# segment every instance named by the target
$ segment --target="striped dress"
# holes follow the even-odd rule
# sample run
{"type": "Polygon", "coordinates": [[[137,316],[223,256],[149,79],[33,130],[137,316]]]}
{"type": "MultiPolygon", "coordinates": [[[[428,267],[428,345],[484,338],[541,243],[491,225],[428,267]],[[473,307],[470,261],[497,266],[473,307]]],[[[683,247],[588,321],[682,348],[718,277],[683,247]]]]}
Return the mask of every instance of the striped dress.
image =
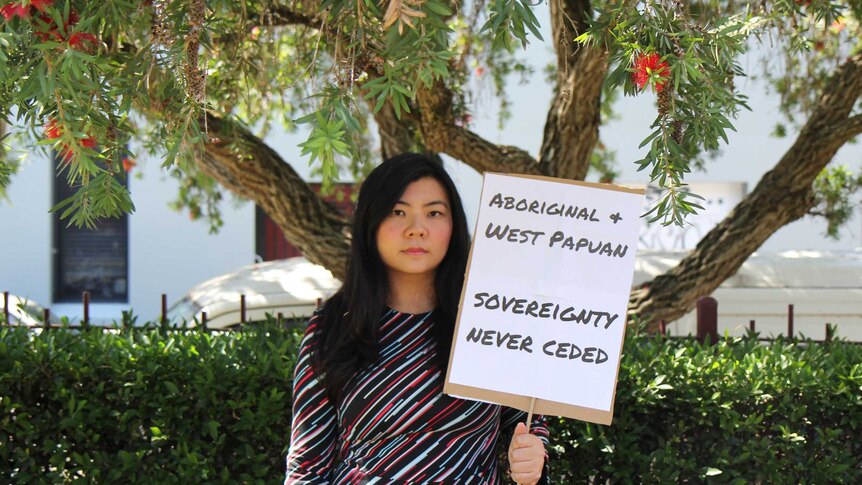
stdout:
{"type": "MultiPolygon", "coordinates": [[[[497,405],[455,398],[442,393],[445,373],[435,361],[436,344],[432,336],[433,312],[418,314],[402,313],[389,309],[380,321],[380,356],[377,362],[364,368],[349,381],[338,407],[331,403],[310,364],[310,351],[317,343],[318,316],[312,318],[300,348],[294,380],[293,421],[285,484],[408,484],[439,483],[465,485],[503,483],[498,471],[496,451],[498,440],[505,435],[506,446],[516,423],[526,419],[526,413],[497,405]]],[[[530,430],[547,443],[547,431],[541,416],[536,416],[530,430]]]]}

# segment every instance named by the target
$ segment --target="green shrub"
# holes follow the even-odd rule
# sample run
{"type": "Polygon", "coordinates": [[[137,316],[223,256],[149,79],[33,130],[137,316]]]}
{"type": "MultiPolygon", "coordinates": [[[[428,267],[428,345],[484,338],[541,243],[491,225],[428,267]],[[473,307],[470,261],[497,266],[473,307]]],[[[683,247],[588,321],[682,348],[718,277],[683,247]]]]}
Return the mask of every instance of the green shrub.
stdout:
{"type": "MultiPolygon", "coordinates": [[[[53,330],[40,335],[14,328],[0,328],[0,483],[61,483],[79,480],[100,483],[281,483],[289,437],[291,380],[300,333],[268,324],[237,332],[211,334],[154,329],[117,332],[53,330]]],[[[785,342],[763,345],[747,339],[726,340],[711,348],[688,341],[632,337],[627,339],[616,399],[614,424],[608,427],[552,417],[552,474],[554,483],[665,483],[669,482],[758,483],[859,483],[862,473],[862,346],[838,342],[826,345],[785,342]]]]}
{"type": "Polygon", "coordinates": [[[0,329],[0,473],[0,483],[62,483],[80,479],[96,483],[124,483],[193,484],[210,482],[275,483],[282,473],[289,440],[291,381],[300,334],[270,326],[250,331],[206,334],[198,332],[139,330],[113,334],[94,329],[85,331],[53,330],[36,336],[12,327],[0,329]]]}
{"type": "Polygon", "coordinates": [[[764,345],[751,338],[723,340],[711,348],[689,340],[652,340],[631,338],[626,341],[617,390],[613,423],[610,427],[552,418],[554,482],[559,483],[675,483],[860,483],[862,479],[862,346],[849,343],[814,344],[780,341],[764,345]]]}

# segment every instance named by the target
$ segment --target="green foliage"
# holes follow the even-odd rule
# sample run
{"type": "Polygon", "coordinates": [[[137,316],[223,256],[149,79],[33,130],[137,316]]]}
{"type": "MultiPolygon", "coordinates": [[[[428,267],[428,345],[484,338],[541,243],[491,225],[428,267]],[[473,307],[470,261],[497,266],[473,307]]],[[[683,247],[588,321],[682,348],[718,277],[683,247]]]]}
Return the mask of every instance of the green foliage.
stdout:
{"type": "Polygon", "coordinates": [[[724,339],[711,348],[688,340],[676,340],[628,338],[625,345],[615,401],[614,420],[610,427],[558,419],[553,422],[554,450],[554,482],[560,483],[854,483],[862,479],[862,442],[857,438],[862,432],[862,346],[847,343],[819,344],[781,340],[765,346],[750,338],[724,339]]]}
{"type": "Polygon", "coordinates": [[[528,43],[528,31],[539,40],[543,40],[539,32],[539,23],[532,11],[532,4],[524,0],[495,0],[490,5],[490,13],[487,21],[481,29],[493,32],[493,47],[511,51],[514,47],[513,41],[518,40],[525,49],[528,43]]]}
{"type": "Polygon", "coordinates": [[[846,166],[828,167],[818,176],[813,185],[816,201],[814,209],[810,211],[811,214],[824,217],[827,222],[827,236],[838,239],[840,227],[851,218],[856,205],[852,197],[862,186],[862,174],[856,175],[846,166]]]}
{"type": "MultiPolygon", "coordinates": [[[[207,108],[231,121],[257,127],[263,135],[275,121],[292,131],[298,120],[312,124],[311,135],[302,147],[304,155],[319,165],[325,186],[335,177],[337,159],[349,159],[354,174],[367,171],[362,163],[370,158],[366,133],[371,111],[361,106],[368,97],[376,110],[389,101],[399,116],[411,112],[417,87],[444,79],[457,85],[468,57],[480,51],[472,45],[494,39],[508,46],[513,38],[525,43],[527,30],[536,32],[537,23],[527,2],[499,2],[495,11],[502,16],[495,29],[480,34],[475,20],[489,13],[464,14],[458,6],[436,0],[357,1],[329,0],[320,3],[293,0],[277,5],[266,2],[193,2],[173,1],[92,3],[81,0],[57,0],[27,7],[28,16],[0,20],[0,120],[12,121],[13,129],[25,131],[33,147],[51,148],[67,158],[66,177],[78,193],[57,207],[75,225],[92,225],[99,219],[134,210],[125,189],[107,182],[121,171],[123,157],[137,158],[126,148],[134,135],[151,154],[158,155],[183,189],[173,206],[188,209],[194,217],[207,215],[214,230],[220,226],[218,202],[205,175],[194,168],[194,160],[212,140],[203,114],[207,108]],[[456,33],[452,26],[463,26],[469,14],[470,26],[456,33]]],[[[9,161],[2,161],[1,189],[7,185],[9,161]]]]}
{"type": "Polygon", "coordinates": [[[644,158],[638,161],[641,170],[650,168],[651,181],[668,190],[649,213],[654,213],[651,221],[661,220],[666,224],[682,224],[684,217],[702,208],[688,199],[692,194],[682,190],[684,175],[691,171],[691,163],[699,152],[718,149],[720,141],[728,142],[726,131],[735,129],[729,120],[742,108],[747,108],[744,96],[734,91],[732,77],[744,74],[736,59],[745,50],[748,34],[762,22],[756,17],[737,15],[719,18],[715,24],[705,26],[678,8],[665,9],[646,1],[642,9],[632,9],[624,4],[604,10],[594,22],[590,31],[580,36],[577,41],[588,44],[599,44],[611,50],[610,60],[612,67],[605,83],[613,87],[620,87],[630,96],[650,88],[658,93],[658,114],[652,126],[654,130],[639,146],[649,148],[644,158]],[[640,65],[651,56],[657,58],[648,69],[640,65]]]}
{"type": "Polygon", "coordinates": [[[246,332],[216,333],[188,332],[154,329],[105,333],[97,329],[79,331],[54,330],[35,335],[18,328],[0,328],[0,475],[5,483],[66,483],[81,479],[96,483],[277,483],[283,471],[290,426],[291,381],[300,333],[268,325],[246,332]]]}
{"type": "Polygon", "coordinates": [[[6,188],[10,182],[11,176],[15,171],[16,167],[6,160],[6,154],[11,148],[5,144],[10,136],[4,132],[4,124],[0,120],[0,200],[6,196],[6,188]]]}
{"type": "Polygon", "coordinates": [[[179,166],[170,167],[170,175],[177,180],[179,187],[176,199],[168,205],[173,209],[180,212],[187,207],[189,219],[193,221],[203,217],[210,225],[209,233],[215,234],[223,224],[219,207],[222,197],[222,192],[219,185],[211,178],[205,175],[196,165],[187,163],[182,170],[179,166]]]}
{"type": "Polygon", "coordinates": [[[747,98],[736,90],[734,79],[746,75],[738,60],[758,38],[766,36],[779,47],[770,45],[768,58],[764,59],[764,73],[782,96],[782,111],[789,116],[810,112],[827,80],[840,60],[859,47],[858,2],[817,2],[788,0],[777,2],[673,2],[647,1],[610,3],[600,9],[589,30],[576,39],[581,43],[599,45],[609,50],[611,67],[605,82],[612,88],[620,88],[628,95],[643,94],[648,88],[658,93],[658,113],[652,126],[654,130],[639,146],[647,151],[638,163],[641,170],[648,170],[653,183],[667,190],[650,212],[651,222],[660,220],[665,224],[682,224],[684,217],[701,209],[691,198],[700,198],[684,189],[684,175],[699,164],[699,153],[715,151],[728,140],[728,130],[735,131],[732,121],[741,109],[748,109],[747,98]],[[665,69],[643,69],[638,62],[650,55],[658,56],[665,69]],[[634,79],[640,74],[644,79],[639,82],[634,79]]]}
{"type": "MultiPolygon", "coordinates": [[[[833,74],[835,66],[862,47],[859,20],[862,13],[862,2],[848,2],[846,7],[836,2],[788,2],[776,4],[776,10],[780,11],[789,22],[772,21],[770,25],[778,35],[772,40],[774,47],[770,56],[762,60],[764,78],[769,81],[781,99],[780,109],[792,126],[798,128],[815,107],[822,88],[833,74]]],[[[779,136],[784,136],[786,128],[780,124],[776,131],[779,136]]]]}
{"type": "MultiPolygon", "coordinates": [[[[221,333],[186,332],[155,327],[108,332],[92,329],[76,332],[61,329],[35,334],[21,328],[0,327],[0,474],[7,483],[66,483],[82,479],[102,483],[281,483],[289,438],[291,379],[301,332],[279,328],[271,322],[239,332],[221,333]]],[[[782,340],[766,346],[751,338],[726,339],[711,347],[691,341],[638,336],[630,332],[625,345],[611,427],[551,417],[551,472],[554,483],[856,483],[862,477],[862,346],[836,341],[824,345],[782,340]]]]}
{"type": "MultiPolygon", "coordinates": [[[[151,2],[58,0],[27,7],[30,16],[5,18],[0,27],[0,118],[28,134],[33,146],[56,151],[68,159],[65,175],[79,193],[58,207],[73,224],[92,226],[97,219],[135,210],[125,188],[109,181],[120,174],[133,135],[150,152],[159,156],[183,188],[173,205],[210,219],[213,231],[220,226],[218,187],[193,166],[207,143],[214,143],[206,123],[205,109],[231,122],[255,127],[264,135],[276,121],[289,131],[306,122],[312,129],[301,150],[328,185],[338,172],[336,165],[348,159],[354,174],[365,173],[364,162],[370,159],[368,128],[371,116],[389,102],[398,117],[415,131],[416,91],[442,79],[455,95],[452,104],[457,125],[468,126],[475,79],[487,71],[501,105],[500,122],[510,117],[505,85],[510,74],[532,74],[515,53],[542,35],[531,1],[501,0],[453,3],[436,0],[347,0],[259,2],[155,0],[151,2]]],[[[747,99],[734,88],[734,78],[744,75],[738,58],[749,49],[753,37],[774,36],[778,52],[764,71],[782,97],[782,109],[790,118],[809,111],[837,62],[860,47],[859,2],[816,1],[736,2],[717,1],[673,2],[647,0],[594,3],[590,29],[576,40],[602,46],[610,53],[604,96],[658,92],[658,112],[639,164],[665,192],[653,212],[653,219],[675,224],[700,208],[684,187],[684,176],[700,163],[699,155],[726,143],[732,121],[747,99]],[[667,68],[643,69],[638,63],[652,54],[667,68]],[[642,81],[631,80],[641,70],[642,81]]],[[[0,190],[8,184],[10,161],[0,161],[0,190]]],[[[239,157],[248,156],[241,147],[233,147],[239,157]]],[[[560,48],[575,39],[562,39],[560,48]]]]}

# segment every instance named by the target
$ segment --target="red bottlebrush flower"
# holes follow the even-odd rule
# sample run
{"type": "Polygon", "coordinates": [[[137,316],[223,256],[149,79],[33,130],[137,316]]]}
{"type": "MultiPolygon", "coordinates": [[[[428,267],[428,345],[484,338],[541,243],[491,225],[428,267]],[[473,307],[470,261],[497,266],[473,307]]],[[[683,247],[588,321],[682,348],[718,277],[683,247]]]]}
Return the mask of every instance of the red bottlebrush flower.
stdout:
{"type": "Polygon", "coordinates": [[[122,162],[125,172],[129,173],[136,166],[136,162],[135,160],[128,157],[123,157],[122,162]]]}
{"type": "MultiPolygon", "coordinates": [[[[48,30],[34,32],[35,34],[42,42],[53,41],[60,43],[66,41],[60,33],[57,25],[52,17],[47,14],[43,13],[36,16],[37,21],[34,26],[38,29],[46,29],[48,30]]],[[[68,33],[69,27],[76,25],[79,20],[77,13],[73,10],[70,10],[69,15],[64,24],[65,29],[68,33]]],[[[79,42],[85,40],[81,38],[79,42]]]]}
{"type": "Polygon", "coordinates": [[[44,131],[45,135],[48,139],[54,139],[59,138],[62,134],[62,130],[57,124],[56,119],[51,118],[48,122],[44,127],[44,131]]]}
{"type": "Polygon", "coordinates": [[[95,138],[88,136],[79,142],[80,146],[91,149],[94,149],[97,145],[97,141],[95,138]]]}
{"type": "Polygon", "coordinates": [[[44,13],[47,7],[51,6],[53,4],[53,0],[30,0],[30,5],[37,9],[39,11],[44,13]]]}
{"type": "Polygon", "coordinates": [[[10,3],[0,7],[0,13],[7,21],[17,16],[24,19],[29,17],[29,7],[22,4],[16,3],[10,3]]]}
{"type": "Polygon", "coordinates": [[[88,46],[85,44],[88,43],[92,46],[97,44],[98,40],[96,36],[92,34],[86,33],[72,33],[69,38],[68,43],[71,48],[78,50],[87,50],[88,46]]]}
{"type": "Polygon", "coordinates": [[[656,53],[642,54],[636,57],[633,65],[632,80],[639,89],[643,89],[649,83],[651,78],[655,75],[655,88],[656,92],[661,92],[670,76],[670,71],[668,63],[661,60],[660,56],[656,53]]]}
{"type": "Polygon", "coordinates": [[[35,35],[43,42],[53,41],[58,42],[62,42],[63,40],[62,36],[56,28],[55,28],[45,32],[35,32],[35,35]]]}
{"type": "Polygon", "coordinates": [[[54,41],[62,43],[63,39],[59,32],[56,24],[51,16],[43,13],[36,16],[33,24],[34,28],[39,29],[33,34],[42,42],[54,41]]]}

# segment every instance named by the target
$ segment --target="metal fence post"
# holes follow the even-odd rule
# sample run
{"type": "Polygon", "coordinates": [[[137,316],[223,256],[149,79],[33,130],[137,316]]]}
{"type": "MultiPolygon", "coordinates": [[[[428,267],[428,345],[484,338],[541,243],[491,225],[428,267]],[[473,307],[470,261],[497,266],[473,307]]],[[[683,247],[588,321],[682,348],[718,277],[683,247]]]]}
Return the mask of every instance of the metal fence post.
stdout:
{"type": "Polygon", "coordinates": [[[242,324],[246,323],[246,298],[245,294],[241,294],[240,297],[240,323],[242,324]]]}
{"type": "Polygon", "coordinates": [[[794,334],[794,305],[789,303],[788,308],[788,338],[793,338],[794,334]]]}
{"type": "Polygon", "coordinates": [[[167,323],[167,295],[163,293],[162,295],[161,293],[161,322],[163,326],[167,323]]]}
{"type": "Polygon", "coordinates": [[[708,296],[699,298],[696,305],[697,309],[697,338],[699,342],[704,343],[708,337],[710,345],[718,342],[717,321],[717,301],[713,298],[708,296]]]}
{"type": "Polygon", "coordinates": [[[89,325],[89,313],[90,295],[89,291],[85,291],[82,293],[83,313],[82,328],[87,328],[89,325]]]}
{"type": "Polygon", "coordinates": [[[10,318],[9,303],[9,292],[4,290],[3,294],[4,308],[4,317],[5,315],[4,323],[8,325],[11,324],[10,318]]]}
{"type": "Polygon", "coordinates": [[[50,329],[50,310],[46,307],[43,312],[43,327],[46,331],[50,329]]]}

